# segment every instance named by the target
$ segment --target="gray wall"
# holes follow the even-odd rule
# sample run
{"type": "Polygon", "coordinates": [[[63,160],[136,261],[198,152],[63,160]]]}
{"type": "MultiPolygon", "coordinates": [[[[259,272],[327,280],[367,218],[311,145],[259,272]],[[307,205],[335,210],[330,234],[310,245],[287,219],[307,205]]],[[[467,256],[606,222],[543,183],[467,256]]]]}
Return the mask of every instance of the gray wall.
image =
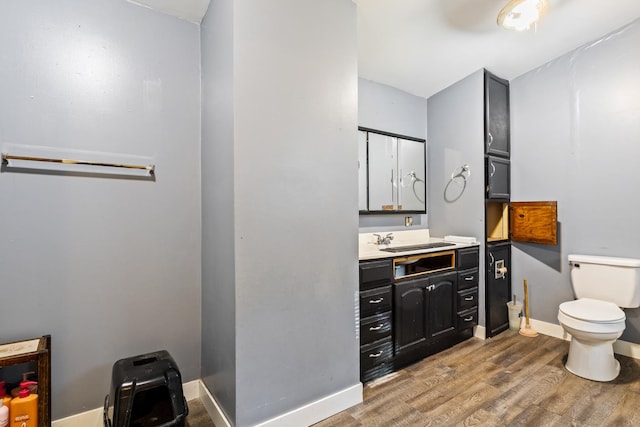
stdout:
{"type": "Polygon", "coordinates": [[[0,342],[52,334],[52,417],[56,419],[102,406],[109,389],[112,365],[117,359],[166,348],[176,360],[186,382],[200,377],[200,291],[199,32],[197,26],[122,1],[38,0],[3,0],[0,24],[0,146],[9,143],[152,156],[158,169],[156,182],[113,178],[6,172],[0,173],[0,222],[4,234],[0,240],[0,280],[3,297],[0,342]]]}
{"type": "Polygon", "coordinates": [[[233,2],[222,0],[213,0],[201,25],[202,75],[202,276],[202,379],[220,404],[228,419],[236,420],[236,342],[235,241],[236,231],[234,189],[234,101],[233,2]]]}
{"type": "MultiPolygon", "coordinates": [[[[512,147],[512,200],[558,200],[559,247],[516,244],[513,251],[513,290],[522,295],[522,278],[528,279],[531,301],[531,314],[533,318],[557,324],[557,310],[560,303],[573,298],[569,276],[567,255],[573,253],[640,258],[640,224],[638,220],[640,175],[636,172],[640,155],[640,83],[638,79],[640,67],[640,21],[636,20],[628,26],[580,48],[511,81],[512,147]]],[[[622,339],[640,344],[640,309],[627,310],[627,328],[622,339]]]]}
{"type": "MultiPolygon", "coordinates": [[[[358,78],[358,126],[384,131],[417,138],[427,139],[427,102],[425,98],[413,95],[393,87],[365,79],[358,78]]],[[[359,223],[360,232],[403,230],[405,229],[405,215],[361,215],[359,223]]],[[[428,228],[427,215],[413,214],[413,229],[428,228]]],[[[429,212],[429,205],[426,210],[429,212]]]]}
{"type": "Polygon", "coordinates": [[[357,75],[356,8],[352,2],[341,0],[314,1],[287,0],[239,2],[213,1],[203,25],[203,163],[217,155],[218,146],[222,158],[212,164],[224,168],[218,173],[205,174],[203,186],[204,272],[203,297],[213,304],[203,304],[203,342],[220,332],[219,345],[204,345],[202,359],[205,384],[214,392],[237,426],[256,424],[359,383],[359,353],[356,329],[357,283],[357,75]],[[214,259],[220,250],[229,251],[224,262],[214,259]],[[220,209],[233,210],[235,220],[229,221],[230,214],[217,214],[220,209]],[[227,228],[218,241],[214,232],[227,228]],[[210,121],[224,127],[216,130],[210,121]],[[216,28],[225,19],[224,29],[216,28]],[[233,115],[226,109],[233,106],[233,115]]]}
{"type": "MultiPolygon", "coordinates": [[[[482,243],[485,235],[484,208],[484,70],[479,70],[455,84],[428,98],[428,185],[429,227],[431,235],[438,236],[451,235],[472,236],[482,243]],[[466,164],[470,166],[471,174],[465,185],[463,181],[451,181],[452,172],[460,170],[460,166],[466,164]]],[[[484,300],[484,247],[480,246],[480,289],[479,324],[485,325],[484,300]]]]}

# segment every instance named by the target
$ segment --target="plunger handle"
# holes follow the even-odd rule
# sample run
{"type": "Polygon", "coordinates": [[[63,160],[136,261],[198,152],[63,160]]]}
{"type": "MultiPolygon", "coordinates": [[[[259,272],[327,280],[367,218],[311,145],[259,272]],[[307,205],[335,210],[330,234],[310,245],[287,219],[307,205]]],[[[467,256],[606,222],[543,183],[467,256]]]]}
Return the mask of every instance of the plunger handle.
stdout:
{"type": "Polygon", "coordinates": [[[528,280],[524,279],[524,297],[525,311],[526,327],[530,327],[529,309],[528,300],[528,296],[527,281],[528,280]]]}

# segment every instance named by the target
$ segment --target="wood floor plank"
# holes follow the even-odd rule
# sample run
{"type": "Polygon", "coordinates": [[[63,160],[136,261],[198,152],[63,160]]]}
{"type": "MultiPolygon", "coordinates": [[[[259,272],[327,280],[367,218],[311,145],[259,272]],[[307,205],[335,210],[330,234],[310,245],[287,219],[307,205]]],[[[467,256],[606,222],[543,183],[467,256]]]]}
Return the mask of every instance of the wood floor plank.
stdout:
{"type": "Polygon", "coordinates": [[[561,370],[552,366],[543,366],[533,374],[522,380],[527,383],[519,384],[505,391],[497,398],[485,407],[486,411],[508,422],[526,408],[533,405],[550,390],[554,388],[567,373],[565,370],[561,370]]]}
{"type": "Polygon", "coordinates": [[[499,368],[488,362],[477,363],[465,371],[452,371],[451,375],[436,382],[432,382],[433,386],[425,392],[416,395],[407,401],[411,406],[422,412],[428,412],[442,405],[448,404],[449,401],[455,397],[462,391],[467,389],[477,383],[483,374],[496,372],[499,368]]]}
{"type": "Polygon", "coordinates": [[[561,418],[560,416],[537,406],[528,406],[526,409],[508,423],[508,427],[517,427],[521,426],[532,427],[549,427],[555,425],[560,422],[561,418]]]}
{"type": "Polygon", "coordinates": [[[447,401],[447,404],[437,406],[424,414],[429,421],[428,426],[458,425],[472,414],[478,410],[488,402],[499,395],[499,391],[494,387],[483,382],[475,382],[474,384],[457,394],[447,401]]]}
{"type": "Polygon", "coordinates": [[[494,426],[492,427],[504,426],[506,425],[503,420],[499,417],[488,412],[483,409],[479,409],[468,416],[463,420],[460,425],[465,427],[486,426],[494,426]]]}
{"type": "Polygon", "coordinates": [[[621,363],[621,374],[616,380],[606,383],[590,381],[571,374],[564,367],[568,350],[567,341],[541,335],[535,338],[523,337],[513,331],[506,331],[488,340],[473,338],[381,379],[364,385],[364,402],[317,424],[317,427],[351,426],[355,427],[444,426],[457,425],[470,426],[639,426],[640,421],[640,360],[617,356],[621,363]]]}
{"type": "Polygon", "coordinates": [[[620,426],[636,426],[640,425],[640,395],[632,391],[627,391],[621,398],[616,406],[607,418],[603,421],[603,425],[620,426]]]}

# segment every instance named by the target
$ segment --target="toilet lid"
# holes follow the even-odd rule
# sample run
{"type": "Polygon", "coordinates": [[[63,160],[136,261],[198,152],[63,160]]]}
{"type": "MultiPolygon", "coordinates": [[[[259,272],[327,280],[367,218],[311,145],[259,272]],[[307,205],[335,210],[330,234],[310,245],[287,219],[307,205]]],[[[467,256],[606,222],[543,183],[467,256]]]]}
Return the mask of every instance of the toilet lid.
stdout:
{"type": "Polygon", "coordinates": [[[559,308],[564,314],[577,319],[597,323],[605,323],[621,321],[626,318],[625,314],[619,307],[612,303],[608,302],[586,298],[561,303],[559,308]]]}

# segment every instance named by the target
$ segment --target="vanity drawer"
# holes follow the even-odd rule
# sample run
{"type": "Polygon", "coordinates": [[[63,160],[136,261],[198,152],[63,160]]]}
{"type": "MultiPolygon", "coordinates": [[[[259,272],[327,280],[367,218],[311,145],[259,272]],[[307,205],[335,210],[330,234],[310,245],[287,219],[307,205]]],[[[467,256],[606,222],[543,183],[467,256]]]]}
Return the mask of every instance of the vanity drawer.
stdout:
{"type": "Polygon", "coordinates": [[[360,292],[360,314],[361,318],[364,318],[374,314],[390,311],[392,306],[392,287],[390,285],[371,290],[360,292]]]}
{"type": "Polygon", "coordinates": [[[377,366],[386,364],[393,358],[393,344],[391,338],[390,338],[361,347],[360,358],[360,364],[361,372],[369,370],[377,366]]]}
{"type": "Polygon", "coordinates": [[[462,271],[458,273],[458,289],[461,290],[479,286],[478,285],[478,268],[462,271]]]}
{"type": "Polygon", "coordinates": [[[461,331],[472,327],[477,325],[478,316],[477,307],[463,312],[458,313],[458,330],[461,331]]]}
{"type": "Polygon", "coordinates": [[[391,282],[393,277],[392,262],[391,260],[380,260],[378,261],[364,261],[359,263],[359,270],[360,290],[367,290],[376,287],[380,285],[384,285],[391,282]]]}
{"type": "Polygon", "coordinates": [[[392,330],[392,326],[391,311],[361,320],[360,332],[361,338],[361,345],[365,345],[381,339],[390,335],[392,330]]]}
{"type": "Polygon", "coordinates": [[[459,249],[458,252],[457,267],[461,270],[472,268],[477,268],[479,264],[479,247],[471,247],[467,248],[459,249]]]}
{"type": "Polygon", "coordinates": [[[478,289],[476,288],[465,290],[465,291],[458,292],[458,311],[465,310],[472,307],[476,307],[478,304],[478,289]]]}

